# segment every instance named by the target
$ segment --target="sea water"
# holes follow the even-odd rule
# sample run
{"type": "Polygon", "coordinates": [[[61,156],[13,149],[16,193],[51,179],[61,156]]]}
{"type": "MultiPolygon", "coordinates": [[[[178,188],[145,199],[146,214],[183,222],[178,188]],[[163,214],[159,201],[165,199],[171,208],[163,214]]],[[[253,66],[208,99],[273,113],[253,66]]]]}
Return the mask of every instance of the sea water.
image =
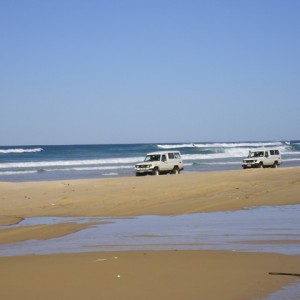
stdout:
{"type": "Polygon", "coordinates": [[[185,167],[184,172],[191,172],[221,170],[232,170],[241,168],[242,159],[248,155],[249,150],[260,148],[276,148],[281,151],[283,161],[282,166],[300,166],[300,141],[262,141],[258,142],[238,142],[202,143],[198,142],[190,143],[168,143],[134,144],[90,145],[60,145],[56,146],[52,145],[18,146],[0,146],[0,181],[30,181],[87,178],[94,178],[124,176],[134,176],[134,165],[138,162],[142,161],[147,153],[156,151],[167,150],[177,150],[181,152],[185,167]]]}

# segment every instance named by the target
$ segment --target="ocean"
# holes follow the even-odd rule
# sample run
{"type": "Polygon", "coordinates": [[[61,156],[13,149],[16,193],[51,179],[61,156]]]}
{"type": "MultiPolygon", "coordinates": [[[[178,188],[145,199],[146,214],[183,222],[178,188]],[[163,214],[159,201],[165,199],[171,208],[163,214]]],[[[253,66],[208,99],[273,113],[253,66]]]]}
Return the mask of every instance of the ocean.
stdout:
{"type": "Polygon", "coordinates": [[[287,167],[300,166],[300,140],[296,141],[281,141],[223,142],[207,143],[203,142],[183,143],[120,144],[78,145],[45,145],[23,146],[0,146],[0,181],[7,181],[11,182],[22,181],[42,181],[71,179],[117,177],[126,176],[135,176],[134,169],[135,164],[142,161],[147,153],[156,151],[167,150],[177,150],[181,152],[184,163],[184,173],[209,171],[224,170],[232,170],[241,169],[242,159],[248,155],[249,150],[261,148],[275,148],[281,151],[283,161],[281,167],[287,167]]]}

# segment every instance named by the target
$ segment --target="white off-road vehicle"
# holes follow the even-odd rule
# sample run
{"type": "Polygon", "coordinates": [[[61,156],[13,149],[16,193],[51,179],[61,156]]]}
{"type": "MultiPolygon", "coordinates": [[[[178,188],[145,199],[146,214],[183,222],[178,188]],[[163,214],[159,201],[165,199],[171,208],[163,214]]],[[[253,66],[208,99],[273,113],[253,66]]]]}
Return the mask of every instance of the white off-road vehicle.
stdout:
{"type": "Polygon", "coordinates": [[[155,152],[147,154],[143,162],[139,163],[135,165],[135,170],[136,176],[146,175],[149,174],[153,175],[166,174],[168,173],[173,174],[179,174],[184,167],[180,152],[176,151],[164,151],[160,152],[155,152]]]}
{"type": "Polygon", "coordinates": [[[261,149],[257,150],[249,151],[249,153],[248,157],[243,160],[243,162],[242,166],[244,169],[249,168],[257,168],[272,167],[276,168],[280,165],[282,161],[281,156],[279,150],[275,149],[261,149]]]}

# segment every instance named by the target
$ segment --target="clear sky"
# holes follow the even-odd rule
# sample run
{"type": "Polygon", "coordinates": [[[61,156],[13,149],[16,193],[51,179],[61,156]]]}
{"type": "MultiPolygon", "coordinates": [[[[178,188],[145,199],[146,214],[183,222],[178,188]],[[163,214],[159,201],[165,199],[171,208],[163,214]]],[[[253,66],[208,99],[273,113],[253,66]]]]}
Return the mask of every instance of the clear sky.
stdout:
{"type": "Polygon", "coordinates": [[[206,0],[52,0],[0,0],[0,145],[77,144],[96,143],[183,142],[272,140],[300,139],[300,0],[235,0],[220,1],[206,0]]]}

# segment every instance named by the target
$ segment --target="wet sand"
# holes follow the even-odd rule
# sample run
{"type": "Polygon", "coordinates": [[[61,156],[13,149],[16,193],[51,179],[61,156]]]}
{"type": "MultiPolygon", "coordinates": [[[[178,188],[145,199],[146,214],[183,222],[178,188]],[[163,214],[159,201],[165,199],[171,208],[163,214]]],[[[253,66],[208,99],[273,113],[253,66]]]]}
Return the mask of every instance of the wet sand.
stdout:
{"type": "MultiPolygon", "coordinates": [[[[6,299],[107,299],[221,299],[252,299],[266,295],[289,282],[293,282],[295,278],[284,276],[270,276],[267,272],[300,272],[300,255],[290,255],[205,251],[131,251],[116,253],[91,253],[14,257],[0,257],[0,265],[1,295],[6,299]]],[[[278,168],[280,169],[246,170],[159,176],[48,182],[8,183],[0,183],[0,225],[14,224],[27,217],[40,216],[104,216],[173,215],[197,212],[236,210],[247,207],[295,204],[300,204],[300,168],[278,168]]],[[[80,230],[77,224],[61,224],[57,225],[34,226],[24,229],[1,229],[0,234],[0,244],[33,239],[48,239],[80,230]]]]}

